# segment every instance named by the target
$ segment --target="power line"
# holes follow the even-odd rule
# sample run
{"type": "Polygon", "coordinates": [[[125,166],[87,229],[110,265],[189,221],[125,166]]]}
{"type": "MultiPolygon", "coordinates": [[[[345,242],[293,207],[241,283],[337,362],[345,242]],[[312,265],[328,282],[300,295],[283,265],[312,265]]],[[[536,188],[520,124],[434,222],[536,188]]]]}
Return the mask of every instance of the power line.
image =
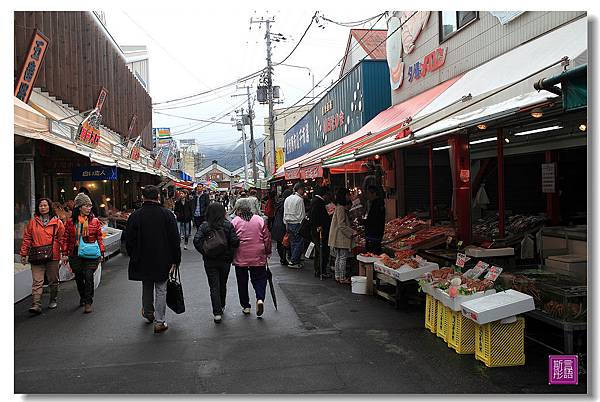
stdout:
{"type": "MultiPolygon", "coordinates": [[[[343,61],[347,56],[347,55],[351,54],[358,45],[367,35],[370,30],[370,28],[353,46],[334,66],[309,92],[288,108],[288,112],[282,114],[275,117],[276,120],[287,116],[294,113],[309,103],[297,106],[293,111],[289,110],[299,104],[303,99],[307,98],[309,94],[323,82],[343,61]]],[[[342,77],[341,77],[328,86],[315,97],[310,101],[316,103],[315,100],[317,98],[327,91],[340,81],[342,77]]],[[[387,14],[387,12],[379,15],[379,17],[376,22],[372,25],[371,29],[380,21],[383,16],[387,14]]],[[[369,52],[366,56],[362,58],[359,62],[367,58],[373,51],[379,47],[380,44],[369,52]]],[[[415,11],[405,22],[412,18],[416,13],[415,11]]],[[[400,25],[399,29],[403,25],[400,25]]],[[[386,42],[384,40],[382,43],[386,42]]]]}
{"type": "Polygon", "coordinates": [[[339,22],[332,20],[328,18],[323,15],[322,14],[321,19],[343,27],[348,27],[350,28],[362,25],[372,20],[381,16],[381,15],[386,13],[385,11],[384,13],[362,20],[350,22],[339,22]]]}
{"type": "Polygon", "coordinates": [[[158,111],[153,111],[153,113],[183,119],[201,122],[209,123],[222,124],[231,125],[231,122],[224,122],[209,120],[187,117],[165,113],[158,111]]]}
{"type": "Polygon", "coordinates": [[[312,17],[309,24],[305,30],[301,37],[295,46],[292,50],[282,61],[274,63],[273,67],[283,63],[291,56],[298,47],[308,32],[310,28],[315,20],[318,14],[318,10],[312,17]]]}

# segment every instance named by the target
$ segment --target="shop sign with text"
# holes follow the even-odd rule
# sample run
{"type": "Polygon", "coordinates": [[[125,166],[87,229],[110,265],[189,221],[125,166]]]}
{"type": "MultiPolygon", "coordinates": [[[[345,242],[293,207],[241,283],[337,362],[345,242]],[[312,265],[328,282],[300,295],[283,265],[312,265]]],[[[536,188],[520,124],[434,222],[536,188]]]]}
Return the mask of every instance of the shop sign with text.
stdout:
{"type": "Polygon", "coordinates": [[[443,66],[446,57],[447,51],[442,48],[438,48],[425,56],[422,62],[416,62],[415,64],[408,67],[408,81],[412,83],[414,81],[425,77],[429,73],[437,70],[443,66]]]}
{"type": "Polygon", "coordinates": [[[89,166],[87,167],[77,167],[73,168],[72,173],[72,181],[84,181],[107,180],[117,180],[117,167],[95,166],[89,166]]]}
{"type": "Polygon", "coordinates": [[[20,73],[19,78],[16,83],[14,96],[27,104],[35,81],[38,74],[49,44],[49,39],[43,34],[36,29],[33,36],[29,49],[20,73]]]}

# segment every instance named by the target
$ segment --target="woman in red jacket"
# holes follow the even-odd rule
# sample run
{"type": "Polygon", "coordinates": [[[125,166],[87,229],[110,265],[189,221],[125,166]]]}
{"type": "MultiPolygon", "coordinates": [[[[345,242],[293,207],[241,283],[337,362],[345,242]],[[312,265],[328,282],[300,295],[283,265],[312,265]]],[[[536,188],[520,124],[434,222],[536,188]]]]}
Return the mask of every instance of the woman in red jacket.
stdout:
{"type": "Polygon", "coordinates": [[[74,273],[78,291],[80,295],[80,306],[84,306],[84,313],[91,313],[94,293],[94,273],[100,263],[103,259],[105,249],[102,238],[101,223],[91,212],[92,208],[92,204],[91,199],[86,195],[80,192],[75,199],[72,218],[67,221],[65,227],[65,234],[62,246],[62,258],[64,262],[68,261],[74,273]],[[81,257],[82,250],[79,250],[81,242],[88,243],[86,247],[97,242],[99,250],[99,257],[81,257]]]}
{"type": "Polygon", "coordinates": [[[27,225],[24,232],[22,245],[20,250],[21,260],[21,264],[27,264],[32,248],[52,245],[52,253],[49,261],[41,263],[31,263],[32,281],[32,305],[29,311],[33,314],[39,314],[42,312],[41,301],[43,291],[44,275],[47,274],[50,290],[50,300],[48,308],[53,309],[57,307],[59,261],[60,257],[61,244],[65,230],[62,221],[49,211],[53,201],[46,198],[41,198],[36,205],[36,210],[34,216],[27,225]]]}

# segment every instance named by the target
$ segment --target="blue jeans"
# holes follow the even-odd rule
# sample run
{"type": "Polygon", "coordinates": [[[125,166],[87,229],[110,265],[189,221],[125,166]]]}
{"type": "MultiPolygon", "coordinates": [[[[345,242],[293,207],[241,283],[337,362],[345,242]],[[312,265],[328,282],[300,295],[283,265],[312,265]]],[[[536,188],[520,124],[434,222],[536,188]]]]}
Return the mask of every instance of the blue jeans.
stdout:
{"type": "Polygon", "coordinates": [[[179,225],[180,235],[184,236],[185,243],[187,246],[189,238],[191,234],[191,222],[179,222],[179,225]]]}
{"type": "Polygon", "coordinates": [[[287,231],[289,236],[291,252],[291,264],[299,264],[301,261],[301,255],[303,251],[304,247],[304,239],[300,236],[299,231],[301,224],[297,223],[298,224],[287,224],[287,231]]]}
{"type": "Polygon", "coordinates": [[[242,308],[250,308],[248,288],[248,276],[249,276],[256,295],[256,300],[265,300],[266,287],[267,283],[267,275],[265,266],[253,267],[241,267],[237,266],[235,267],[239,298],[242,308]]]}

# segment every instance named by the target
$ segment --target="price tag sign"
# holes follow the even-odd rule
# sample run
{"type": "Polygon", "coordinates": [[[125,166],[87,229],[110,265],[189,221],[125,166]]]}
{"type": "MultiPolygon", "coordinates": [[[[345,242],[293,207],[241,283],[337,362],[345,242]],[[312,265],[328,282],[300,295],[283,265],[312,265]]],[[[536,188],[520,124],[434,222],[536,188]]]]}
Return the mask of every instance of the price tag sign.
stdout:
{"type": "Polygon", "coordinates": [[[485,276],[484,279],[488,279],[494,281],[496,280],[503,270],[503,268],[495,266],[492,266],[488,271],[485,276]]]}
{"type": "Polygon", "coordinates": [[[482,273],[486,271],[489,266],[490,265],[482,261],[479,261],[476,265],[476,266],[466,272],[465,272],[464,276],[470,279],[477,279],[482,273]]]}
{"type": "Polygon", "coordinates": [[[469,261],[471,258],[462,253],[458,253],[455,265],[461,268],[464,268],[467,261],[469,261]]]}

